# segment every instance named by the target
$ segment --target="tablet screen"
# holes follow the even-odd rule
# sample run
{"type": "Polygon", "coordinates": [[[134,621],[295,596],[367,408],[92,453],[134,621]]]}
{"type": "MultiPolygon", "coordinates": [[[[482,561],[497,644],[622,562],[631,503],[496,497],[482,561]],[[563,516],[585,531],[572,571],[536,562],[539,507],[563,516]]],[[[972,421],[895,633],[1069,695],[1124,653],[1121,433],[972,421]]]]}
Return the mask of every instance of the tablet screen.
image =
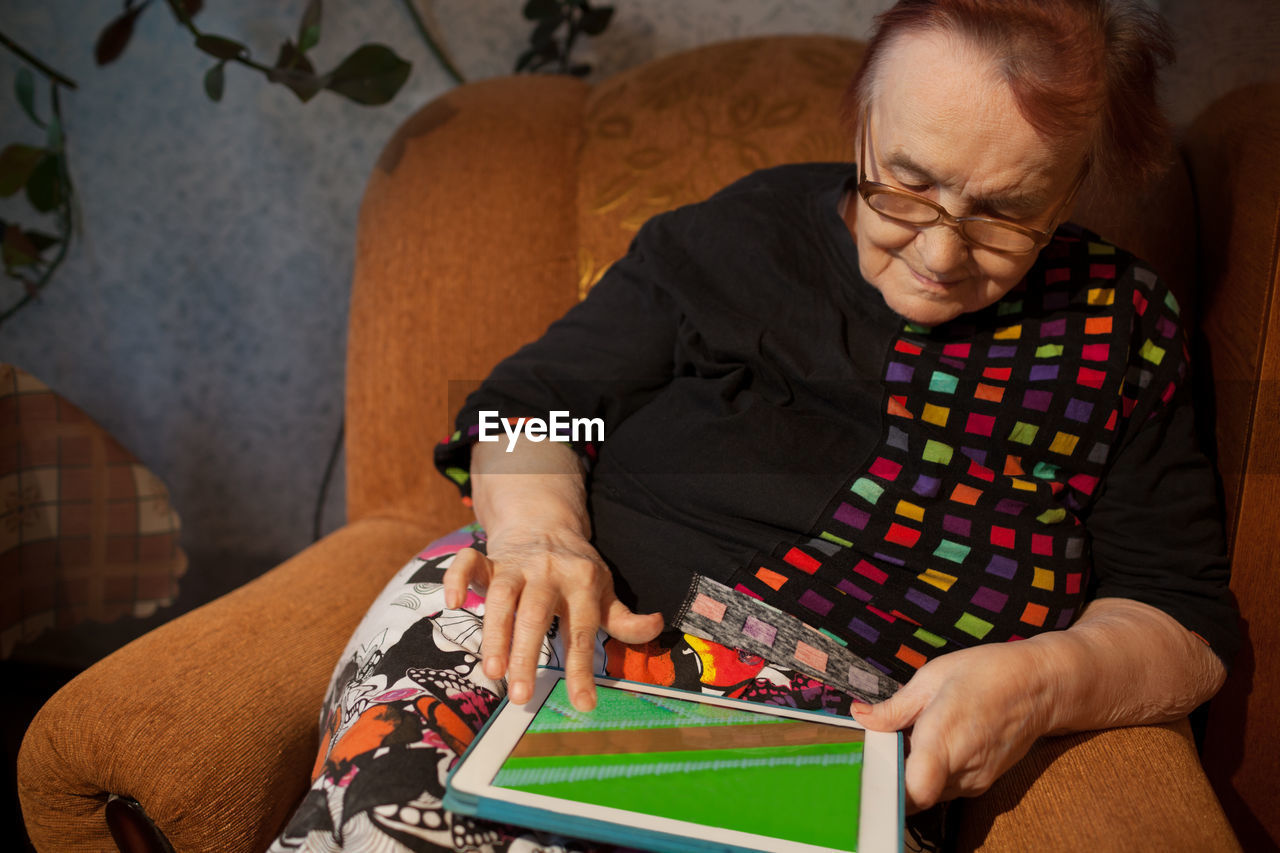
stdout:
{"type": "Polygon", "coordinates": [[[577,712],[569,702],[564,680],[558,681],[494,779],[494,786],[843,850],[856,848],[864,745],[863,730],[780,717],[598,685],[598,705],[592,712],[577,712]]]}

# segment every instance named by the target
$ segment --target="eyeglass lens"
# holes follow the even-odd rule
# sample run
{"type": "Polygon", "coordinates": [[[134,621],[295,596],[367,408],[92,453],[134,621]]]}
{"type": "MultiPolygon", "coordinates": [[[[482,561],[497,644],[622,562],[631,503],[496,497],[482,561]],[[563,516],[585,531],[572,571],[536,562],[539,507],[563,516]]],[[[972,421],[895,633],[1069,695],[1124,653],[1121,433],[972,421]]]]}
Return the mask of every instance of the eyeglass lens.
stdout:
{"type": "MultiPolygon", "coordinates": [[[[1034,249],[1036,245],[1035,240],[1026,234],[994,221],[972,220],[961,220],[958,226],[964,237],[971,242],[997,251],[1024,252],[1034,249]]],[[[933,224],[942,217],[938,210],[923,200],[890,192],[871,193],[866,200],[870,207],[885,216],[907,224],[920,226],[933,224]]]]}

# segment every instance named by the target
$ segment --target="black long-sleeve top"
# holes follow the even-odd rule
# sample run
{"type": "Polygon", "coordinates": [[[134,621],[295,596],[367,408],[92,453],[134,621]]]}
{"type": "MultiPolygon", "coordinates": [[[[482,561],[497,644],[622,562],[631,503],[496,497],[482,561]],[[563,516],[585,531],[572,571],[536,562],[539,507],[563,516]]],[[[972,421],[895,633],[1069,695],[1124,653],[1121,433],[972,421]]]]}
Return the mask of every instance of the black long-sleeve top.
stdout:
{"type": "MultiPolygon", "coordinates": [[[[1062,226],[1020,285],[990,307],[930,329],[905,322],[860,275],[855,245],[836,208],[851,171],[842,164],[786,166],[753,174],[705,201],[654,218],[585,299],[534,341],[503,361],[458,414],[456,434],[437,448],[437,465],[466,491],[469,455],[482,411],[545,419],[552,410],[604,421],[604,441],[576,445],[590,461],[589,504],[595,546],[614,572],[621,598],[640,612],[661,610],[672,625],[687,622],[699,578],[784,612],[827,642],[900,682],[931,657],[957,648],[1066,628],[1093,596],[1137,599],[1168,612],[1229,662],[1238,640],[1212,469],[1195,442],[1184,339],[1174,298],[1146,265],[1077,227],[1062,226]]],[[[731,643],[738,625],[715,636],[731,643]]]]}

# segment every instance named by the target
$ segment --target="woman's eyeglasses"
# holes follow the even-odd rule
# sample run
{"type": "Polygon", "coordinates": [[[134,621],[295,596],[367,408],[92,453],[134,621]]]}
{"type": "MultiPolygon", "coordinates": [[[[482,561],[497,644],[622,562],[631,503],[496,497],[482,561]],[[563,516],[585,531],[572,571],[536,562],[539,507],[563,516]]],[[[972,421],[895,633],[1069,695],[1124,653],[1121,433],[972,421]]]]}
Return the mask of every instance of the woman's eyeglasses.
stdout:
{"type": "Polygon", "coordinates": [[[996,252],[1011,254],[1025,254],[1036,250],[1048,243],[1060,217],[1074,198],[1087,173],[1089,164],[1087,160],[1067,196],[1054,212],[1049,230],[1041,230],[1001,220],[975,216],[955,217],[939,204],[918,194],[867,179],[865,164],[869,135],[869,115],[864,111],[859,161],[858,193],[870,208],[886,219],[919,229],[944,224],[953,228],[969,243],[996,252]]]}

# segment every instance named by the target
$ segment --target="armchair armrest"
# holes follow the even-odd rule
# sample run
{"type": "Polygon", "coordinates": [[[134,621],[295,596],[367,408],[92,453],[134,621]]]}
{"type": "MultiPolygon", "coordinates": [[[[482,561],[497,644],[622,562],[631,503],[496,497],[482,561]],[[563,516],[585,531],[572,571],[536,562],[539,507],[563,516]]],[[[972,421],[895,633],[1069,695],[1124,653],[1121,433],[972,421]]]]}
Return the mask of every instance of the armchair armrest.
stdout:
{"type": "Polygon", "coordinates": [[[958,850],[1011,851],[1237,850],[1241,849],[1200,765],[1187,719],[1168,724],[1115,729],[1042,739],[983,796],[964,802],[958,836],[958,850]]]}
{"type": "Polygon", "coordinates": [[[29,833],[38,850],[114,850],[104,813],[109,795],[133,797],[178,850],[258,851],[266,848],[304,792],[318,745],[318,715],[331,672],[352,631],[388,578],[431,538],[424,528],[406,522],[370,518],[345,527],[246,586],[158,628],[107,657],[69,683],[44,706],[28,729],[18,759],[20,798],[29,833]]]}

